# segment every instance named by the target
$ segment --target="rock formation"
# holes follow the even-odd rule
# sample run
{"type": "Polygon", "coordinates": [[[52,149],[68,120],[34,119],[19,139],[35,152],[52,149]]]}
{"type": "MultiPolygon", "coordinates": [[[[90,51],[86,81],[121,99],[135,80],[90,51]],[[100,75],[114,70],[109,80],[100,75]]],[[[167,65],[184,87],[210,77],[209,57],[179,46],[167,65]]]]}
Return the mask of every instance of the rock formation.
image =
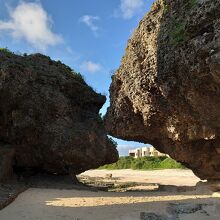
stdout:
{"type": "Polygon", "coordinates": [[[99,110],[105,102],[106,98],[96,92],[86,84],[80,74],[74,73],[71,69],[60,62],[53,61],[48,57],[38,54],[26,56],[20,56],[4,52],[0,52],[0,158],[0,180],[6,179],[12,171],[21,172],[26,171],[31,172],[36,171],[60,174],[78,174],[84,171],[92,168],[96,168],[107,163],[115,162],[118,158],[118,154],[115,145],[107,136],[102,119],[99,115],[99,110]]]}
{"type": "Polygon", "coordinates": [[[202,179],[215,180],[220,179],[220,0],[158,0],[152,7],[151,11],[145,16],[129,41],[127,48],[120,67],[113,76],[110,91],[111,104],[105,120],[107,131],[112,135],[119,138],[153,144],[160,151],[168,154],[175,159],[194,171],[194,173],[202,179]]]}

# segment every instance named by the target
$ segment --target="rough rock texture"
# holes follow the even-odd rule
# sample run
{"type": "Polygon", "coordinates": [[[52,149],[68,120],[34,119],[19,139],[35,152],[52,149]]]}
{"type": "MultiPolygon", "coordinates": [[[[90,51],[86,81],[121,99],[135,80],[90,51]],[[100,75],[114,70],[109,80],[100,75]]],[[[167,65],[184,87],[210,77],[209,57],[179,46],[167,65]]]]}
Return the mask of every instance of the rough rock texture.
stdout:
{"type": "Polygon", "coordinates": [[[203,204],[199,203],[195,204],[195,202],[193,203],[170,203],[167,208],[167,214],[169,215],[161,215],[154,213],[146,213],[142,212],[140,215],[140,219],[143,220],[171,220],[190,219],[206,219],[210,218],[211,219],[216,220],[219,218],[217,213],[219,208],[217,204],[206,204],[208,203],[203,204]],[[214,214],[210,211],[212,210],[217,210],[214,214]]]}
{"type": "Polygon", "coordinates": [[[92,88],[88,86],[79,74],[72,72],[71,69],[60,62],[53,61],[48,57],[38,54],[27,56],[19,56],[4,52],[0,52],[0,152],[2,152],[1,146],[9,147],[14,149],[14,154],[11,160],[15,171],[18,172],[25,170],[34,171],[43,171],[51,173],[64,174],[78,174],[84,171],[92,168],[96,168],[107,163],[111,163],[116,161],[118,157],[118,153],[114,144],[107,136],[102,119],[99,115],[99,111],[107,98],[94,92],[92,88]]]}
{"type": "Polygon", "coordinates": [[[28,187],[24,185],[19,183],[2,184],[1,182],[0,187],[0,210],[4,209],[7,206],[15,200],[19,194],[25,191],[28,187]]]}
{"type": "Polygon", "coordinates": [[[13,176],[13,160],[15,151],[14,148],[13,148],[8,145],[4,145],[0,143],[0,182],[5,182],[12,178],[13,176]]]}
{"type": "Polygon", "coordinates": [[[133,140],[152,144],[159,150],[168,154],[194,171],[196,175],[203,179],[220,179],[220,0],[158,0],[152,7],[151,11],[145,16],[129,41],[126,53],[122,60],[120,68],[116,71],[110,88],[111,104],[105,120],[107,130],[111,135],[128,140],[133,140]]]}

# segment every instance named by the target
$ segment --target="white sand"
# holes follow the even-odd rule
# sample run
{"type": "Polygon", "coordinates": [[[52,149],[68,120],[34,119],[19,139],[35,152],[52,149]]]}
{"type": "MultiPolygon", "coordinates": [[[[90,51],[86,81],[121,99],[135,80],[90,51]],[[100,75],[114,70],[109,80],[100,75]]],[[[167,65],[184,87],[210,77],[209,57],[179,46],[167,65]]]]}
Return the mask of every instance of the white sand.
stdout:
{"type": "Polygon", "coordinates": [[[120,178],[117,182],[131,182],[156,183],[166,185],[188,186],[195,186],[198,181],[200,181],[200,179],[194,175],[192,171],[187,169],[181,170],[182,169],[162,170],[144,171],[125,169],[127,170],[94,170],[86,171],[80,175],[84,175],[94,177],[104,177],[108,174],[113,174],[113,177],[120,178]]]}
{"type": "MultiPolygon", "coordinates": [[[[167,206],[170,203],[176,202],[199,203],[204,203],[208,204],[207,208],[210,216],[206,216],[202,213],[196,213],[192,219],[187,215],[183,215],[181,219],[187,220],[191,219],[206,220],[220,220],[220,214],[219,210],[220,204],[220,198],[214,198],[208,194],[196,194],[196,192],[190,192],[180,193],[152,191],[138,192],[127,192],[123,193],[111,192],[105,192],[101,191],[97,192],[74,190],[36,189],[32,188],[23,193],[10,205],[1,211],[0,212],[0,220],[140,220],[140,212],[153,212],[165,214],[167,206]]],[[[191,172],[186,170],[182,171],[171,170],[167,171],[127,171],[111,171],[111,172],[115,178],[118,174],[122,179],[120,180],[123,181],[123,174],[126,178],[126,180],[132,181],[136,180],[141,182],[146,180],[150,182],[156,181],[170,184],[175,182],[181,185],[192,185],[198,180],[191,172]]],[[[110,171],[87,171],[85,175],[104,175],[110,171]]]]}

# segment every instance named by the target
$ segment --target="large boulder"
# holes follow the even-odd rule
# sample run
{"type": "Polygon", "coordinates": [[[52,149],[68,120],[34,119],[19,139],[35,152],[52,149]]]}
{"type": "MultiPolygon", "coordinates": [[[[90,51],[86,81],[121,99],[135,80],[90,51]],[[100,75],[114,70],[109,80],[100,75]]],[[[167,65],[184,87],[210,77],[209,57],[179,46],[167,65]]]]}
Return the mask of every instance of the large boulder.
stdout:
{"type": "Polygon", "coordinates": [[[60,174],[78,174],[84,171],[92,168],[96,168],[107,163],[115,162],[118,158],[118,154],[115,145],[107,136],[102,119],[98,112],[105,102],[106,98],[102,95],[97,93],[90,87],[85,82],[82,77],[60,62],[53,61],[48,57],[38,54],[26,56],[20,56],[12,54],[7,51],[2,51],[0,54],[0,143],[7,145],[14,149],[12,164],[13,168],[16,172],[29,171],[27,172],[36,171],[60,174]]]}
{"type": "Polygon", "coordinates": [[[159,0],[153,4],[151,11],[142,20],[130,40],[120,66],[113,77],[110,89],[111,103],[105,121],[108,132],[112,135],[119,138],[153,144],[160,151],[166,153],[189,168],[202,179],[220,179],[220,0],[159,0]]]}

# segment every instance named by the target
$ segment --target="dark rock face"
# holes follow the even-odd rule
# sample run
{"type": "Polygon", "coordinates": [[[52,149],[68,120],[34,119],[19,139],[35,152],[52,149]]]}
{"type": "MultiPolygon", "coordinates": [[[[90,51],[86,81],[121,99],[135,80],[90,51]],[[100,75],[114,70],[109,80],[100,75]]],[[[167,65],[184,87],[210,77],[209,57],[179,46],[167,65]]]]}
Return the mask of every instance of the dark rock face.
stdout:
{"type": "Polygon", "coordinates": [[[111,98],[111,104],[105,120],[107,130],[110,134],[119,138],[153,144],[160,151],[168,154],[175,159],[194,171],[194,173],[202,179],[220,179],[220,0],[158,0],[152,7],[151,11],[143,18],[128,44],[125,55],[122,59],[121,65],[114,75],[110,90],[111,98]]]}
{"type": "Polygon", "coordinates": [[[13,160],[15,152],[14,148],[11,147],[11,146],[0,143],[0,182],[5,182],[9,180],[13,177],[13,160]]]}
{"type": "MultiPolygon", "coordinates": [[[[107,137],[102,120],[99,115],[99,111],[107,98],[93,91],[84,81],[79,74],[73,73],[70,68],[64,65],[60,62],[53,61],[49,58],[39,54],[21,57],[16,55],[0,52],[0,142],[14,149],[13,159],[11,159],[14,170],[32,170],[61,174],[78,174],[84,171],[92,168],[96,168],[107,163],[115,162],[118,158],[118,154],[115,145],[107,137]]],[[[0,152],[2,152],[0,143],[0,152]]]]}

